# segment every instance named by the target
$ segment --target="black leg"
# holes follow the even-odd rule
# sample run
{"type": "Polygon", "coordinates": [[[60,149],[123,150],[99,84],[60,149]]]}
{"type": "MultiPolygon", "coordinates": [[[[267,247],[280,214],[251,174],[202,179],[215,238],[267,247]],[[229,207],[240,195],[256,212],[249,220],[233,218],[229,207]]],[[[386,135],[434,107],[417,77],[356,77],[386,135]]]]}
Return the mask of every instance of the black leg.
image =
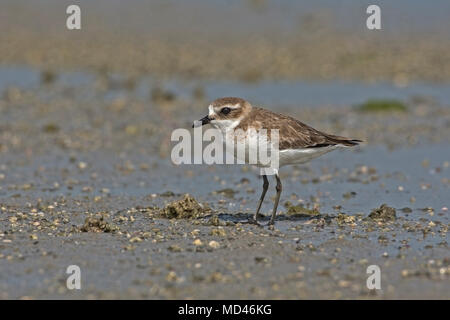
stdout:
{"type": "Polygon", "coordinates": [[[278,174],[275,175],[277,182],[276,189],[277,193],[276,196],[273,210],[271,218],[268,224],[269,225],[274,225],[277,209],[281,193],[282,189],[282,186],[281,181],[278,175],[278,174]]]}
{"type": "Polygon", "coordinates": [[[263,190],[260,198],[258,204],[257,209],[251,222],[257,224],[257,217],[259,213],[265,196],[269,186],[269,183],[266,175],[263,175],[263,190]]]}

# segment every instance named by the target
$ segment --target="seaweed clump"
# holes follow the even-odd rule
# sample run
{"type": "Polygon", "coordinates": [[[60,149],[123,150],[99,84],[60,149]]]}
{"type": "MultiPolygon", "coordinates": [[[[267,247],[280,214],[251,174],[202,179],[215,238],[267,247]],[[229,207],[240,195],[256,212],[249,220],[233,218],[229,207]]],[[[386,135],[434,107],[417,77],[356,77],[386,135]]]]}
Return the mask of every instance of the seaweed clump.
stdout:
{"type": "Polygon", "coordinates": [[[396,211],[394,208],[390,207],[383,203],[380,207],[373,210],[371,212],[368,217],[373,220],[386,222],[387,221],[394,221],[396,218],[396,211]]]}
{"type": "Polygon", "coordinates": [[[94,215],[96,216],[91,216],[86,218],[84,224],[79,228],[81,232],[94,232],[98,233],[103,232],[107,233],[114,232],[118,230],[118,227],[110,223],[105,220],[103,215],[94,215]]]}
{"type": "Polygon", "coordinates": [[[340,225],[351,224],[351,225],[355,224],[356,220],[356,217],[354,216],[343,213],[339,213],[336,218],[337,220],[338,225],[340,225]]]}
{"type": "Polygon", "coordinates": [[[169,203],[161,210],[160,215],[163,217],[171,219],[195,219],[203,216],[208,209],[202,205],[194,198],[188,194],[185,194],[181,200],[174,201],[169,203]]]}
{"type": "Polygon", "coordinates": [[[289,215],[300,215],[315,216],[320,215],[320,212],[316,209],[309,209],[300,204],[296,205],[294,205],[289,201],[288,201],[283,205],[285,206],[287,210],[286,214],[289,215]]]}
{"type": "Polygon", "coordinates": [[[397,100],[387,99],[372,99],[362,104],[357,106],[357,110],[363,112],[406,112],[408,107],[402,102],[397,100]]]}

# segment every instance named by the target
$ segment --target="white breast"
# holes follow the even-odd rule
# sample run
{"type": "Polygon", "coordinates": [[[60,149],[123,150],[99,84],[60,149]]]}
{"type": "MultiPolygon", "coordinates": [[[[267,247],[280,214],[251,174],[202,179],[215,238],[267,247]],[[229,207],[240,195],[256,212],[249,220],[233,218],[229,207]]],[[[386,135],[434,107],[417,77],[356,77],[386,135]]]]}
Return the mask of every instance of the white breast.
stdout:
{"type": "Polygon", "coordinates": [[[330,146],[314,148],[289,149],[282,150],[279,154],[280,163],[280,167],[283,166],[293,164],[300,164],[305,163],[324,154],[334,150],[340,146],[335,145],[334,146],[330,146]]]}
{"type": "Polygon", "coordinates": [[[243,163],[252,164],[261,167],[271,167],[271,159],[270,153],[273,147],[270,142],[268,142],[266,135],[262,135],[257,131],[248,130],[243,137],[238,135],[235,130],[227,130],[224,135],[224,140],[226,148],[226,152],[233,155],[235,159],[239,160],[239,163],[243,163]]]}

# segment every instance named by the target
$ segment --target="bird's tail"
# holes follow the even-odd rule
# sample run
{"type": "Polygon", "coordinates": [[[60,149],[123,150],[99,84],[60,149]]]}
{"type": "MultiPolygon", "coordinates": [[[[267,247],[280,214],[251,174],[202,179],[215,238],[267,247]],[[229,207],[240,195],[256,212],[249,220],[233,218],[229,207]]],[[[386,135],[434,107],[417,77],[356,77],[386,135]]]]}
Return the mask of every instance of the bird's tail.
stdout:
{"type": "Polygon", "coordinates": [[[332,135],[327,135],[327,137],[337,144],[350,147],[353,146],[359,145],[359,143],[363,142],[363,140],[355,139],[350,139],[345,137],[332,135]]]}

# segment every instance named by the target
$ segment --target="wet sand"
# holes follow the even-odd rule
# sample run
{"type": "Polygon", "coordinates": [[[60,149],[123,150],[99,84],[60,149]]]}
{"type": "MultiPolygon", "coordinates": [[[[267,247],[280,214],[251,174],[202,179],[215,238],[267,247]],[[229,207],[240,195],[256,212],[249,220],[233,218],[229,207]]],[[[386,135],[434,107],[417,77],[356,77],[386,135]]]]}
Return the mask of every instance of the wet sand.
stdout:
{"type": "MultiPolygon", "coordinates": [[[[297,108],[291,105],[265,107],[291,114],[322,130],[364,139],[366,143],[357,149],[331,153],[305,166],[287,167],[281,170],[284,188],[275,230],[246,224],[248,217],[254,212],[262,183],[257,171],[247,166],[174,166],[170,160],[170,133],[175,128],[186,127],[206,111],[206,98],[197,95],[181,97],[165,88],[148,87],[147,94],[141,96],[119,79],[93,76],[92,81],[68,81],[64,75],[58,74],[52,77],[42,72],[39,86],[5,86],[0,103],[0,249],[0,298],[148,298],[152,299],[219,298],[293,299],[306,298],[391,298],[449,299],[450,258],[448,249],[450,154],[448,146],[450,110],[447,105],[425,98],[412,98],[407,102],[408,112],[361,113],[349,106],[321,106],[297,108]],[[187,192],[208,209],[193,219],[167,219],[160,214],[167,204],[181,199],[187,192]],[[66,287],[66,267],[73,264],[80,266],[82,275],[82,290],[69,291],[66,287]],[[381,268],[381,290],[368,290],[366,268],[374,264],[381,268]],[[372,211],[385,203],[395,210],[395,220],[374,220],[372,211]]],[[[272,206],[274,184],[272,180],[262,211],[266,223],[272,206]]]]}
{"type": "Polygon", "coordinates": [[[82,30],[70,31],[66,29],[66,3],[56,0],[34,1],[32,6],[25,1],[6,0],[1,3],[0,28],[5,31],[0,34],[0,64],[24,64],[52,71],[67,70],[126,73],[131,79],[148,74],[158,78],[179,77],[191,80],[196,78],[234,80],[251,83],[266,80],[352,80],[362,82],[390,81],[402,86],[418,81],[441,82],[449,83],[450,77],[450,40],[448,36],[449,25],[447,17],[448,5],[445,0],[428,7],[418,0],[402,4],[383,3],[383,30],[377,33],[367,30],[365,22],[366,16],[363,4],[343,4],[337,7],[334,1],[324,1],[320,4],[285,1],[280,3],[265,1],[224,2],[198,1],[186,3],[168,3],[164,1],[128,1],[126,5],[118,1],[81,1],[82,15],[82,30]],[[259,8],[255,3],[263,4],[259,8]]]}
{"type": "MultiPolygon", "coordinates": [[[[108,298],[129,299],[304,299],[450,299],[450,255],[448,247],[450,168],[450,71],[447,2],[436,1],[431,10],[417,1],[409,1],[407,6],[383,3],[383,32],[370,32],[365,29],[365,7],[357,6],[327,9],[326,5],[290,7],[289,2],[250,1],[227,6],[217,2],[190,1],[191,6],[176,6],[165,1],[135,2],[124,7],[119,1],[82,1],[82,31],[70,32],[65,29],[65,4],[59,1],[5,1],[0,4],[0,132],[0,299],[104,299],[108,298]],[[256,207],[262,185],[258,172],[249,166],[172,165],[170,134],[176,128],[187,128],[206,113],[208,100],[227,95],[238,95],[264,107],[296,117],[319,130],[365,140],[359,148],[330,153],[309,164],[281,169],[283,188],[275,230],[246,224],[256,207]],[[400,100],[406,106],[399,111],[363,112],[356,106],[372,98],[400,100]],[[67,266],[78,265],[81,269],[81,290],[67,290],[67,266]],[[381,268],[381,290],[368,290],[366,283],[370,264],[381,268]]],[[[262,208],[262,221],[267,223],[275,192],[273,180],[262,208]]]]}

